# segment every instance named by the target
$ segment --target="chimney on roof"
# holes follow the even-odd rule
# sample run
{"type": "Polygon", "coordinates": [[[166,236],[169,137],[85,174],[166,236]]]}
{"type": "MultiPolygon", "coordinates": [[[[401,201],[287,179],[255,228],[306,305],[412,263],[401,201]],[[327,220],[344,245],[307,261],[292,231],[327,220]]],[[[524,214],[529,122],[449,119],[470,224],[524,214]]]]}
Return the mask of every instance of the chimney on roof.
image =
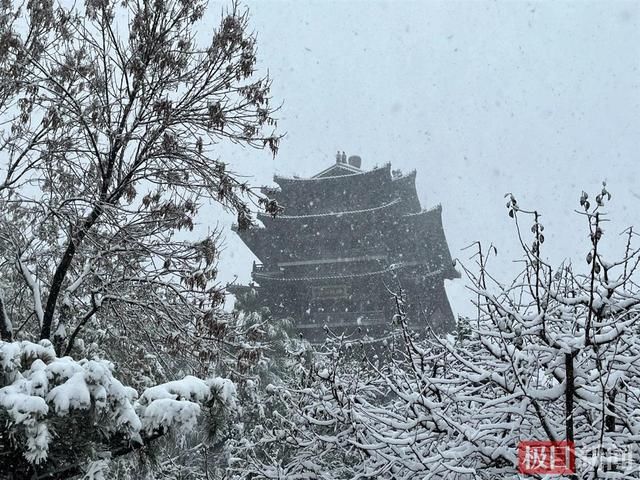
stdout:
{"type": "Polygon", "coordinates": [[[348,158],[348,164],[356,168],[360,169],[362,161],[360,156],[354,155],[353,155],[348,158]]]}

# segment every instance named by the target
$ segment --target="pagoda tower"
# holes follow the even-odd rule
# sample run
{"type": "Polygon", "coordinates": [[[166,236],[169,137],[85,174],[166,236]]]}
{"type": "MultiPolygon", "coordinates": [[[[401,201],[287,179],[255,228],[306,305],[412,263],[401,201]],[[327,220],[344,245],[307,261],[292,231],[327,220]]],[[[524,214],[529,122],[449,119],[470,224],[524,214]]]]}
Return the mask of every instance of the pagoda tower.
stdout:
{"type": "Polygon", "coordinates": [[[335,164],[310,178],[274,176],[278,188],[263,188],[262,193],[283,207],[282,213],[275,216],[258,214],[261,225],[242,230],[235,229],[242,240],[262,263],[254,263],[252,276],[260,304],[269,308],[276,318],[290,317],[299,331],[312,342],[323,339],[325,326],[338,333],[364,333],[375,337],[389,327],[396,307],[391,292],[402,290],[405,295],[410,325],[417,329],[430,325],[437,333],[453,330],[455,323],[444,287],[444,280],[458,278],[459,274],[454,268],[442,225],[441,205],[427,211],[421,208],[415,187],[416,171],[404,175],[389,164],[367,171],[361,170],[361,158],[338,153],[335,164]]]}

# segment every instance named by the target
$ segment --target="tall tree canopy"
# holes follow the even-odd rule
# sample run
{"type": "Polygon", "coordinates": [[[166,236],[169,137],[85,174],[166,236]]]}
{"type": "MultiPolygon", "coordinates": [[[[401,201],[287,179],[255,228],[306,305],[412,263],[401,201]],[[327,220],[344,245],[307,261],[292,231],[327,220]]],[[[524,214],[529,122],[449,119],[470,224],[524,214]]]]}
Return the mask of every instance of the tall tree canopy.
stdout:
{"type": "Polygon", "coordinates": [[[270,104],[270,79],[256,74],[256,39],[248,29],[248,14],[234,3],[223,13],[217,29],[202,21],[208,3],[198,0],[87,0],[82,4],[2,0],[0,4],[0,418],[1,473],[12,472],[18,478],[65,478],[79,474],[99,479],[108,458],[117,457],[147,444],[176,426],[192,428],[202,405],[215,409],[233,404],[235,388],[227,381],[216,377],[206,382],[190,377],[143,389],[192,372],[209,375],[229,329],[223,315],[216,313],[224,294],[215,280],[219,237],[217,230],[196,241],[189,234],[201,206],[218,203],[237,214],[240,228],[251,223],[251,202],[273,209],[227,168],[216,149],[221,142],[232,142],[276,153],[279,141],[270,104]]]}
{"type": "Polygon", "coordinates": [[[179,231],[192,229],[199,207],[217,201],[236,213],[241,227],[250,223],[249,202],[261,200],[217,157],[216,146],[223,140],[269,150],[275,155],[279,141],[270,104],[270,79],[256,74],[256,39],[248,30],[248,14],[233,4],[215,29],[202,22],[207,2],[196,0],[88,0],[82,5],[65,6],[48,0],[23,3],[7,0],[0,2],[0,212],[0,285],[2,293],[0,332],[4,341],[17,338],[51,339],[61,355],[106,338],[119,340],[111,345],[133,362],[170,348],[185,360],[210,355],[204,343],[224,330],[213,311],[224,298],[215,282],[218,232],[198,241],[186,241],[179,231]]]}

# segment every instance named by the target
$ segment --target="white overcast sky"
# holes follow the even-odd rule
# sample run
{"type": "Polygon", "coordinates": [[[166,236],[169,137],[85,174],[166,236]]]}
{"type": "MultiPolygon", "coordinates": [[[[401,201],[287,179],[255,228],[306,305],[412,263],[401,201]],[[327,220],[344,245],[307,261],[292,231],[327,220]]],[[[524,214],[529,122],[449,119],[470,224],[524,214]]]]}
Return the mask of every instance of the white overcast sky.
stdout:
{"type": "MultiPolygon", "coordinates": [[[[362,156],[364,169],[389,162],[405,171],[418,169],[417,188],[424,208],[442,203],[445,230],[453,257],[469,258],[461,249],[476,240],[497,245],[499,257],[493,260],[496,273],[506,279],[517,269],[512,262],[517,256],[512,222],[507,215],[504,194],[512,191],[523,206],[540,209],[545,227],[547,256],[555,263],[569,256],[581,263],[588,250],[584,220],[574,213],[582,189],[595,194],[605,178],[614,197],[608,209],[613,220],[604,234],[617,250],[621,243],[618,233],[630,224],[640,226],[640,167],[637,162],[640,149],[640,1],[563,2],[469,1],[464,2],[300,1],[248,1],[252,28],[258,33],[259,67],[272,75],[274,102],[283,102],[278,128],[287,135],[275,160],[266,152],[232,149],[225,155],[235,171],[252,176],[255,184],[270,184],[273,174],[310,176],[332,164],[337,149],[362,156]]],[[[230,231],[220,266],[222,280],[248,280],[253,256],[230,231]]],[[[447,286],[455,312],[468,312],[462,279],[447,286]]],[[[228,227],[233,219],[216,215],[221,226],[228,227]]],[[[212,26],[220,13],[213,7],[212,26]]]]}

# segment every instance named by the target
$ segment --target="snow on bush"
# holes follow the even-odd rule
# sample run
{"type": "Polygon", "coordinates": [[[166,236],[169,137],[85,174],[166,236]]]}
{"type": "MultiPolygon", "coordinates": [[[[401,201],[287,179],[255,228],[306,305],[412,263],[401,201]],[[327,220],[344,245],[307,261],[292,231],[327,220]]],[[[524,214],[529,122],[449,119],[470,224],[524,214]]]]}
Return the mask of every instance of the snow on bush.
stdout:
{"type": "Polygon", "coordinates": [[[39,464],[46,460],[52,438],[61,432],[50,432],[51,418],[68,416],[73,413],[90,411],[107,421],[99,427],[111,436],[118,435],[132,442],[142,443],[144,436],[161,433],[170,428],[185,432],[194,428],[202,406],[217,400],[228,408],[235,408],[235,387],[228,379],[216,378],[205,381],[191,376],[146,389],[139,398],[136,390],[123,384],[113,376],[113,364],[105,360],[75,360],[69,357],[58,358],[52,345],[47,339],[36,344],[28,341],[16,342],[0,342],[0,414],[6,414],[10,420],[9,427],[14,433],[22,433],[26,442],[18,446],[29,463],[39,464]]]}
{"type": "Polygon", "coordinates": [[[243,440],[229,446],[230,479],[318,478],[335,479],[367,478],[405,480],[420,478],[465,480],[476,479],[520,478],[518,448],[523,441],[568,442],[576,447],[576,473],[570,477],[583,480],[640,478],[638,447],[640,426],[640,249],[631,246],[637,233],[627,229],[625,253],[615,261],[607,260],[602,252],[602,202],[608,194],[604,188],[591,209],[584,193],[581,202],[588,228],[586,261],[552,267],[541,253],[544,236],[538,213],[521,211],[511,196],[508,213],[515,219],[532,218],[530,244],[518,226],[517,234],[524,252],[524,272],[509,283],[499,282],[487,269],[487,251],[478,247],[477,270],[467,272],[476,296],[477,316],[459,320],[457,336],[416,338],[410,328],[411,319],[405,313],[403,295],[397,295],[397,332],[383,352],[360,351],[361,357],[350,354],[345,337],[337,337],[316,361],[308,388],[270,387],[269,392],[280,397],[284,405],[243,440]]]}

